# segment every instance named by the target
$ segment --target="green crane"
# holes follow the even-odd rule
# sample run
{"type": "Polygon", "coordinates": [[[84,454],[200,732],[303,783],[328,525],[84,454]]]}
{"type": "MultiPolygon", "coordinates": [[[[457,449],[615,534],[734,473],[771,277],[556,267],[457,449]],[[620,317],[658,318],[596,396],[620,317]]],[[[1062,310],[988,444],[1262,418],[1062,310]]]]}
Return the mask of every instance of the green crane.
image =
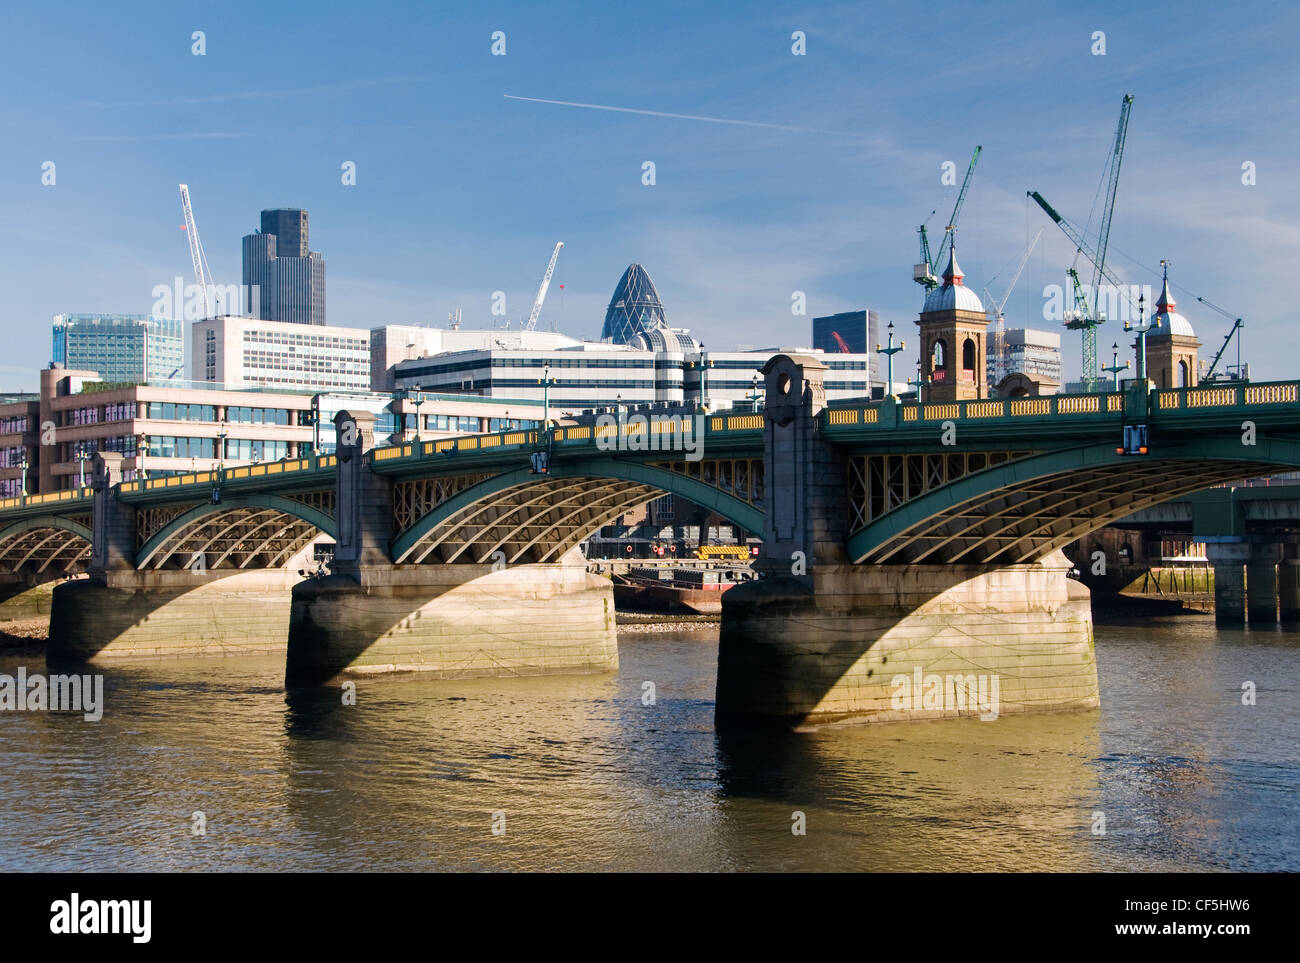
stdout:
{"type": "Polygon", "coordinates": [[[1082,291],[1075,266],[1069,272],[1075,289],[1076,309],[1064,322],[1067,329],[1080,331],[1082,336],[1082,379],[1086,391],[1096,391],[1098,379],[1097,341],[1096,328],[1105,321],[1099,310],[1100,287],[1103,280],[1107,280],[1122,291],[1123,285],[1104,267],[1133,96],[1124,95],[1120,116],[1104,176],[1105,192],[1096,250],[1089,249],[1084,233],[1075,229],[1036,192],[1027,192],[1076,245],[1076,267],[1079,254],[1087,257],[1094,267],[1091,292],[1082,291]]]}
{"type": "Polygon", "coordinates": [[[921,262],[914,266],[913,279],[924,287],[927,292],[939,285],[933,270],[936,266],[942,269],[942,260],[951,242],[951,237],[970,184],[982,147],[977,145],[973,153],[942,242],[934,259],[930,255],[928,238],[924,223],[919,229],[921,262]]]}

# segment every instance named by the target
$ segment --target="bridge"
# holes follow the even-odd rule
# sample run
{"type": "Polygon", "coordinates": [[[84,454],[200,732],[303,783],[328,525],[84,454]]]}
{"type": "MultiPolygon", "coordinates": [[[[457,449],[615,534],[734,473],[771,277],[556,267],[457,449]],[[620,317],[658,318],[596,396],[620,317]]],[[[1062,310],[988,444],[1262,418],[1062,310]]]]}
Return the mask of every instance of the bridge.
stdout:
{"type": "MultiPolygon", "coordinates": [[[[1215,621],[1223,626],[1243,625],[1248,619],[1252,627],[1300,623],[1300,485],[1287,483],[1224,485],[1172,499],[1138,511],[1115,522],[1117,528],[1185,538],[1205,544],[1207,559],[1215,572],[1215,621]]],[[[1133,566],[1120,564],[1111,583],[1121,586],[1142,573],[1133,566]]],[[[1100,549],[1100,538],[1093,544],[1081,544],[1081,559],[1100,549]]]]}
{"type": "Polygon", "coordinates": [[[971,713],[960,684],[981,674],[1000,677],[1002,713],[1095,706],[1098,700],[1087,591],[1069,578],[1061,547],[1108,523],[1222,482],[1300,468],[1300,382],[1159,390],[1144,380],[1113,393],[927,403],[895,400],[828,408],[822,387],[823,365],[813,357],[780,355],[766,365],[764,411],[677,419],[634,416],[602,423],[375,446],[371,414],[340,412],[337,454],[123,482],[119,455],[98,453],[90,487],[0,502],[0,573],[23,585],[85,573],[55,588],[50,657],[83,660],[286,651],[288,684],[323,684],[364,672],[421,671],[447,676],[607,671],[618,665],[610,583],[586,571],[580,543],[624,512],[669,492],[703,505],[764,540],[758,578],[724,595],[717,706],[719,719],[798,723],[846,718],[895,719],[971,713]],[[328,576],[298,577],[314,541],[336,543],[328,576]]]}

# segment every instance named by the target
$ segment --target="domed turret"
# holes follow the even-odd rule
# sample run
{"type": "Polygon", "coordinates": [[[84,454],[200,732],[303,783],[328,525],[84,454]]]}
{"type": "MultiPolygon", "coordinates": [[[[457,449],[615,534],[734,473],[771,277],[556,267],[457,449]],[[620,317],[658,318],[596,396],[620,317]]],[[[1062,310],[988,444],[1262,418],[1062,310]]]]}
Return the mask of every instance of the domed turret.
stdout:
{"type": "Polygon", "coordinates": [[[954,243],[949,262],[942,276],[943,284],[931,290],[927,295],[922,311],[924,313],[935,311],[955,309],[983,313],[984,308],[980,299],[972,290],[964,285],[964,275],[956,261],[954,243]]]}
{"type": "Polygon", "coordinates": [[[1195,332],[1189,321],[1181,314],[1176,311],[1176,303],[1170,291],[1168,276],[1168,264],[1165,262],[1162,292],[1156,302],[1156,312],[1153,317],[1153,321],[1158,320],[1164,333],[1189,337],[1195,337],[1195,332]]]}

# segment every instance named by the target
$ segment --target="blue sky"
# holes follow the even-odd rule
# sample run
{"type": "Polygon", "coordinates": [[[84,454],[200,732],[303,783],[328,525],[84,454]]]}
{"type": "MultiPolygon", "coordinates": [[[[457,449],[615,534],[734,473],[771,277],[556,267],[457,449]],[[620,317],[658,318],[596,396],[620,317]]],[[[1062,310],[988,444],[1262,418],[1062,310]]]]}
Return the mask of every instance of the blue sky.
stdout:
{"type": "MultiPolygon", "coordinates": [[[[963,170],[976,143],[984,150],[961,220],[957,248],[970,285],[999,294],[1033,233],[1048,227],[1006,309],[1009,326],[1043,326],[1043,286],[1063,282],[1074,247],[1024,195],[1035,188],[1077,223],[1087,220],[1125,92],[1136,96],[1112,233],[1111,265],[1125,281],[1157,284],[1160,258],[1171,259],[1179,304],[1212,354],[1230,325],[1191,296],[1201,295],[1248,319],[1244,350],[1256,381],[1298,376],[1289,302],[1300,231],[1300,89],[1294,60],[1278,50],[1300,32],[1300,12],[1284,4],[727,4],[214,3],[6,4],[0,43],[0,272],[4,386],[31,390],[49,355],[49,318],[60,311],[148,311],[154,286],[191,273],[176,184],[187,181],[216,280],[238,282],[240,241],[265,207],[304,206],[311,214],[311,245],[327,259],[331,324],[444,323],[449,310],[463,308],[467,327],[490,326],[491,292],[504,289],[511,318],[524,318],[554,242],[566,242],[542,319],[578,336],[598,337],[607,300],[627,263],[642,262],[657,284],[672,323],[690,328],[710,347],[807,343],[812,315],[872,306],[914,342],[921,289],[910,280],[918,225],[925,216],[940,234],[957,190],[939,183],[945,160],[963,170]],[[505,94],[773,124],[770,128],[560,106],[508,99],[505,94]],[[791,315],[791,292],[807,292],[808,316],[791,315]],[[491,34],[506,33],[506,56],[491,56],[491,34]],[[356,163],[357,186],[341,184],[342,162],[356,163]],[[806,33],[806,56],[791,54],[793,31],[806,33]],[[56,185],[41,185],[43,162],[56,162],[56,185]],[[193,31],[205,31],[206,55],[191,54],[193,31]],[[656,185],[642,185],[642,162],[656,164],[656,185]],[[1106,55],[1091,54],[1096,30],[1106,32],[1106,55]],[[1242,185],[1242,163],[1255,163],[1257,183],[1242,185]]],[[[1067,374],[1077,378],[1078,335],[1065,335],[1067,374]]],[[[1105,360],[1120,324],[1101,328],[1105,360]]]]}

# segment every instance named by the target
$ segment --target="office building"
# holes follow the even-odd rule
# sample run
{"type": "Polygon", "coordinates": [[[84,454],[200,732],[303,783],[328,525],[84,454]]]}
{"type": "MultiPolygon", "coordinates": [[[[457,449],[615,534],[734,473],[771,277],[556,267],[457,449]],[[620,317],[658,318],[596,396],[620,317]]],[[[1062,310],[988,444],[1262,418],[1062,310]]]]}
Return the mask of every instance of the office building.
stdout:
{"type": "Polygon", "coordinates": [[[191,349],[194,381],[239,388],[255,387],[312,392],[341,390],[368,391],[371,387],[371,335],[369,329],[268,321],[260,319],[225,316],[194,323],[191,330],[191,349]]]}
{"type": "Polygon", "coordinates": [[[307,456],[314,450],[330,454],[336,446],[334,416],[343,409],[374,412],[376,445],[413,440],[417,432],[424,440],[534,426],[540,419],[540,404],[417,392],[399,394],[346,391],[313,393],[250,389],[224,389],[218,386],[116,385],[105,383],[97,372],[54,367],[41,371],[39,399],[0,404],[0,493],[20,494],[24,453],[27,461],[27,493],[32,494],[75,488],[90,476],[95,451],[120,452],[125,480],[146,472],[150,477],[307,456]]]}
{"type": "Polygon", "coordinates": [[[322,325],[326,324],[325,279],[325,262],[320,254],[309,250],[308,213],[299,209],[262,210],[260,232],[243,237],[243,280],[246,302],[243,306],[245,315],[265,320],[299,324],[322,325]]]}
{"type": "Polygon", "coordinates": [[[862,310],[837,313],[812,319],[812,346],[830,355],[839,353],[868,355],[871,359],[870,368],[870,380],[874,383],[884,383],[879,367],[881,359],[875,352],[875,347],[884,342],[878,313],[870,310],[862,310]]]}
{"type": "Polygon", "coordinates": [[[660,327],[636,334],[631,345],[581,341],[556,333],[526,332],[442,332],[460,341],[473,334],[481,339],[477,346],[433,354],[399,361],[389,371],[397,389],[418,387],[431,391],[540,402],[543,397],[543,378],[550,379],[548,391],[552,413],[579,413],[587,409],[646,404],[689,406],[705,403],[711,409],[752,406],[760,369],[776,353],[799,353],[816,355],[829,367],[825,384],[828,400],[866,397],[869,391],[867,373],[871,357],[861,354],[831,356],[807,347],[777,348],[729,352],[706,351],[683,333],[660,327]]]}
{"type": "Polygon", "coordinates": [[[54,316],[52,324],[53,346],[51,361],[66,367],[97,370],[104,381],[131,383],[182,377],[184,366],[183,322],[179,319],[152,318],[144,315],[96,314],[61,314],[54,316]]]}
{"type": "Polygon", "coordinates": [[[606,313],[602,329],[601,340],[619,344],[629,344],[636,335],[646,330],[667,326],[664,309],[654,284],[642,266],[634,263],[628,267],[617,284],[606,313]]]}
{"type": "MultiPolygon", "coordinates": [[[[995,327],[989,326],[989,342],[993,349],[987,360],[988,385],[999,390],[999,394],[1006,394],[1010,389],[1002,390],[1003,383],[1009,376],[1020,375],[1039,386],[1038,394],[1056,393],[1062,383],[1061,338],[1060,333],[1031,329],[1005,329],[1001,337],[1003,343],[999,346],[995,327]]],[[[1017,377],[1015,384],[1020,385],[1023,379],[1017,377]]]]}

